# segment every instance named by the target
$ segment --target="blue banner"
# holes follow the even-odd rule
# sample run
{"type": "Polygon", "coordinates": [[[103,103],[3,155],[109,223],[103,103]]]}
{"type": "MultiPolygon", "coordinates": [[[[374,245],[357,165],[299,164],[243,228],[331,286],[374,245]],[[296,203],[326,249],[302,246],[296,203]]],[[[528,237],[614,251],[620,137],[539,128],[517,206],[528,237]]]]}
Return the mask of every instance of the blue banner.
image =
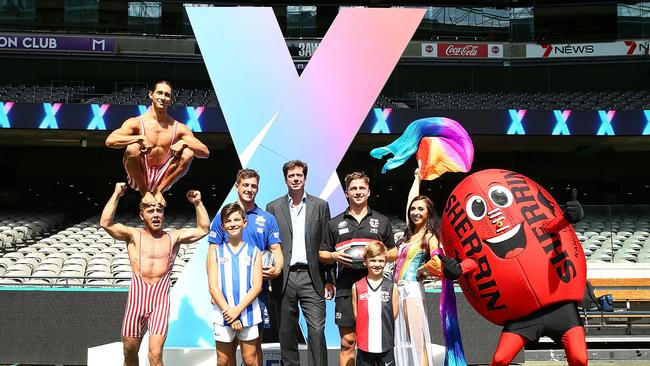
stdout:
{"type": "MultiPolygon", "coordinates": [[[[447,117],[457,121],[472,135],[525,135],[548,136],[637,136],[650,135],[650,111],[646,110],[619,111],[613,110],[450,110],[424,109],[387,109],[373,108],[368,114],[358,132],[362,134],[402,134],[407,126],[416,119],[431,117],[447,117]]],[[[0,128],[82,130],[104,130],[111,131],[119,127],[127,119],[144,113],[149,106],[124,105],[60,103],[26,103],[0,102],[0,128]]],[[[179,121],[186,124],[193,132],[230,133],[220,107],[170,107],[169,114],[179,121]]]]}

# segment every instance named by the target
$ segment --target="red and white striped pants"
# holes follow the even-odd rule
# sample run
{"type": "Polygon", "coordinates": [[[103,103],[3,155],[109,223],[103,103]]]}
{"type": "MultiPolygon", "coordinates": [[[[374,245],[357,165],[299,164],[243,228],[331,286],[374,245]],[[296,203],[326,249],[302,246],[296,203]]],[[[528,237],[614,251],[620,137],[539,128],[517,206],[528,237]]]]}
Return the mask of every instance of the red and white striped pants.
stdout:
{"type": "MultiPolygon", "coordinates": [[[[146,159],[146,155],[142,155],[142,162],[141,166],[144,174],[146,187],[145,186],[146,191],[153,192],[157,189],[161,182],[163,178],[167,173],[171,164],[173,157],[170,156],[162,166],[158,167],[149,166],[146,159]]],[[[136,181],[129,175],[127,170],[127,181],[130,187],[136,190],[139,190],[136,181]]],[[[170,186],[165,189],[165,191],[172,187],[170,186]]],[[[125,167],[126,170],[126,164],[125,167]]]]}
{"type": "Polygon", "coordinates": [[[146,326],[151,334],[167,336],[170,304],[169,296],[170,282],[170,272],[167,272],[155,285],[147,285],[142,278],[136,274],[133,273],[122,327],[122,336],[139,338],[143,336],[146,326]]]}

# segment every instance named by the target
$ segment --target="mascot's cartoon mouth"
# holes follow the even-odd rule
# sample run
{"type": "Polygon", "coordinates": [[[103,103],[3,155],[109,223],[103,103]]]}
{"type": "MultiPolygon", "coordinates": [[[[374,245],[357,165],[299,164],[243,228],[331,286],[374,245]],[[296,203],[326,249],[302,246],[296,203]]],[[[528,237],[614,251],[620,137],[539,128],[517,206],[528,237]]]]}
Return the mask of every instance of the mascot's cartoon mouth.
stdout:
{"type": "Polygon", "coordinates": [[[497,256],[501,258],[508,259],[513,258],[521,254],[524,250],[526,246],[526,239],[525,230],[522,229],[522,222],[513,228],[498,236],[488,239],[483,240],[497,256]]]}

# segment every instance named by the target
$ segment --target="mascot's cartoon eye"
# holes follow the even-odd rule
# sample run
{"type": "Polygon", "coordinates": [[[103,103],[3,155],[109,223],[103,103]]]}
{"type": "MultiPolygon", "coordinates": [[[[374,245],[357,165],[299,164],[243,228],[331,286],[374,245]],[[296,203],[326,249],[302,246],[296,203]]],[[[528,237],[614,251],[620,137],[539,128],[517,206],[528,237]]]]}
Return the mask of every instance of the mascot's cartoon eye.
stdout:
{"type": "Polygon", "coordinates": [[[485,201],[482,197],[478,196],[472,196],[467,202],[466,207],[466,211],[469,218],[475,221],[481,220],[486,214],[487,208],[485,201]]]}
{"type": "Polygon", "coordinates": [[[513,200],[513,196],[511,192],[506,188],[502,186],[494,186],[489,189],[488,194],[490,198],[496,206],[504,208],[504,207],[508,207],[512,204],[513,200]]]}

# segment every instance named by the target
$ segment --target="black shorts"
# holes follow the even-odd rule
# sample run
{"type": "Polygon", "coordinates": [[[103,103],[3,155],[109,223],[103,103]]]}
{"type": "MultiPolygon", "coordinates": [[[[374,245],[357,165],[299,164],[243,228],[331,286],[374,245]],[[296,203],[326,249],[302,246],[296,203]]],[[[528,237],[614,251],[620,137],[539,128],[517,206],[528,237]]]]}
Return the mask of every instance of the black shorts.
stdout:
{"type": "Polygon", "coordinates": [[[537,341],[543,336],[548,336],[559,345],[563,335],[569,330],[577,326],[583,326],[579,317],[576,304],[572,302],[568,303],[564,303],[551,305],[523,318],[510,322],[504,327],[503,332],[515,333],[524,337],[531,341],[537,341]]]}
{"type": "Polygon", "coordinates": [[[354,316],[352,305],[352,296],[337,296],[335,299],[335,323],[339,326],[355,329],[356,325],[356,320],[354,316]]]}
{"type": "Polygon", "coordinates": [[[395,366],[395,360],[394,356],[393,349],[380,353],[373,353],[367,352],[357,349],[356,362],[356,366],[395,366]]]}

